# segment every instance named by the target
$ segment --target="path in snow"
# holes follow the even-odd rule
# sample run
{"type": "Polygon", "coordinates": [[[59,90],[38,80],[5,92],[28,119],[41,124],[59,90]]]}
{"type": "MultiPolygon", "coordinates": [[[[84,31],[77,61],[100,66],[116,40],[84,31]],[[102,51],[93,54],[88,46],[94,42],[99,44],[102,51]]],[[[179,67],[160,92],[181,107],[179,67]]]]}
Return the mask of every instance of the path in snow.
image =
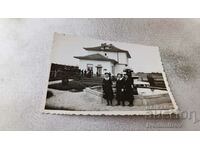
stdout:
{"type": "MultiPolygon", "coordinates": [[[[161,109],[173,109],[173,105],[174,104],[170,103],[170,99],[168,95],[151,99],[152,100],[146,99],[142,99],[136,98],[134,102],[134,106],[133,107],[125,106],[126,107],[120,106],[106,106],[106,104],[105,100],[103,100],[94,96],[90,96],[84,92],[78,92],[62,91],[49,89],[53,92],[54,96],[48,99],[47,98],[46,105],[47,107],[53,109],[53,108],[58,109],[74,110],[85,111],[124,111],[143,110],[148,110],[152,109],[156,110],[161,109]]],[[[113,101],[114,104],[116,104],[116,101],[113,101]]]]}

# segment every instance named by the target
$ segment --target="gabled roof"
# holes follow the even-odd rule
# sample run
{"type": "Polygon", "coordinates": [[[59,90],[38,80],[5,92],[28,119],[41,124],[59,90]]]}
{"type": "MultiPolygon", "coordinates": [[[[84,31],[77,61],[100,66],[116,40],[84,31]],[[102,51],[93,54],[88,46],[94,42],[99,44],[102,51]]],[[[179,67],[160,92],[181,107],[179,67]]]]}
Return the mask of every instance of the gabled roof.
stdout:
{"type": "Polygon", "coordinates": [[[85,50],[90,51],[100,51],[115,52],[125,52],[126,53],[128,58],[131,58],[130,54],[127,50],[123,50],[118,48],[111,44],[102,43],[101,46],[94,47],[84,48],[85,50]]]}
{"type": "Polygon", "coordinates": [[[98,54],[94,54],[83,56],[74,56],[74,58],[86,60],[90,60],[105,61],[109,61],[115,64],[118,63],[116,60],[112,59],[110,59],[102,55],[97,53],[98,54]]]}

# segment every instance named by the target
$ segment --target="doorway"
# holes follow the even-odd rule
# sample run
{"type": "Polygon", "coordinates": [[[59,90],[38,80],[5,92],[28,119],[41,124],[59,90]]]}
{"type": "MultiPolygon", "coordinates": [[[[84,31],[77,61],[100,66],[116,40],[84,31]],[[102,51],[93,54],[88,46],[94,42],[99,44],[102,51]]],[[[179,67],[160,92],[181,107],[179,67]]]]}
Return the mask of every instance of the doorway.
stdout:
{"type": "Polygon", "coordinates": [[[97,70],[96,74],[97,76],[101,76],[102,74],[102,66],[100,65],[97,66],[97,70]]]}

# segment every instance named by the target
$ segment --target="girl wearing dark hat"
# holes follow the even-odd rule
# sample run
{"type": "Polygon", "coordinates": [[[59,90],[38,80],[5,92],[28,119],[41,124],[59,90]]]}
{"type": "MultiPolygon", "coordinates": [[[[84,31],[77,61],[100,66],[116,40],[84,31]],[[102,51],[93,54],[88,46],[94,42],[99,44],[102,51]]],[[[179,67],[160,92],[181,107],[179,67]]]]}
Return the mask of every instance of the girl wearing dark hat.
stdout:
{"type": "Polygon", "coordinates": [[[127,75],[129,74],[125,74],[124,77],[124,96],[125,100],[129,101],[129,106],[133,106],[133,102],[134,98],[133,93],[133,81],[131,77],[129,76],[127,75]]]}
{"type": "Polygon", "coordinates": [[[116,95],[117,105],[121,105],[120,104],[122,101],[122,105],[125,106],[125,102],[123,97],[124,85],[124,80],[122,74],[117,74],[116,89],[116,95]]]}
{"type": "Polygon", "coordinates": [[[105,75],[102,83],[103,91],[103,98],[106,99],[107,103],[107,105],[112,105],[112,101],[114,97],[113,92],[112,86],[112,82],[110,78],[110,74],[109,73],[105,73],[105,75]]]}

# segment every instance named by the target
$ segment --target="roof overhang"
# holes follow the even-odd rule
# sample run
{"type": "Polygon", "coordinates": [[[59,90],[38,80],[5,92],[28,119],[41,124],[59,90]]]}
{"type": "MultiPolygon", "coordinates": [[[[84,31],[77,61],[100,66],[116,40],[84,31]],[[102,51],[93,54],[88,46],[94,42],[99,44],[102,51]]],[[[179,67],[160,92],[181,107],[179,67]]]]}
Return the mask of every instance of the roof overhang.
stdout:
{"type": "Polygon", "coordinates": [[[132,58],[131,57],[130,53],[126,50],[123,50],[114,46],[115,45],[109,44],[104,43],[102,44],[100,45],[102,46],[92,47],[84,48],[86,47],[82,48],[88,51],[97,51],[112,52],[119,52],[126,53],[128,58],[132,58]]]}
{"type": "Polygon", "coordinates": [[[75,56],[73,57],[79,59],[84,60],[88,60],[103,61],[108,61],[114,63],[112,64],[117,64],[118,62],[116,60],[107,58],[100,54],[91,54],[93,55],[79,56],[75,56]]]}

